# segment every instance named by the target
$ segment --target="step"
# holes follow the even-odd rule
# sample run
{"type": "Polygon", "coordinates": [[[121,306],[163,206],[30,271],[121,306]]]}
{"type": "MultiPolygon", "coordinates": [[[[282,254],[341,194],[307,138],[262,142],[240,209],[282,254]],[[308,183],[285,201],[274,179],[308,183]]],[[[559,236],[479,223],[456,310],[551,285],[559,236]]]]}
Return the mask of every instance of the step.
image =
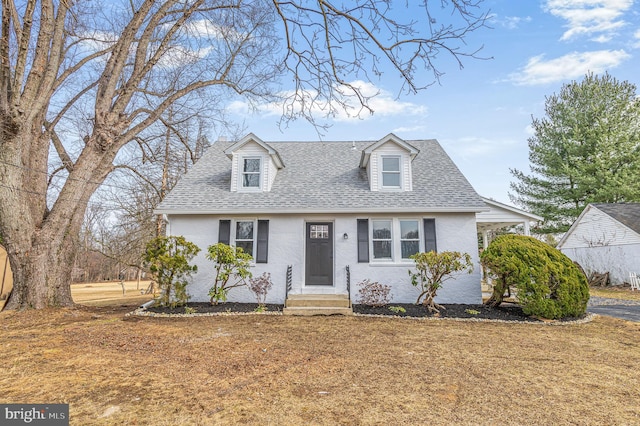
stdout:
{"type": "Polygon", "coordinates": [[[285,303],[286,308],[301,307],[346,308],[351,308],[351,303],[347,295],[337,294],[298,294],[296,295],[289,295],[285,303]]]}
{"type": "Polygon", "coordinates": [[[323,315],[321,316],[340,315],[353,315],[353,310],[349,307],[285,307],[283,310],[283,315],[308,316],[316,316],[323,315]]]}

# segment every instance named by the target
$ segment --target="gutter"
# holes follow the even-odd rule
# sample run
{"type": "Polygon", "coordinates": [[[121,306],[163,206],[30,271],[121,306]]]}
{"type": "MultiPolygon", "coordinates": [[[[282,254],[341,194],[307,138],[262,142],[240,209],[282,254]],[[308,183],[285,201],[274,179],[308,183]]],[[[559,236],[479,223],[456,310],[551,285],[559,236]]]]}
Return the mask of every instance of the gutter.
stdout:
{"type": "Polygon", "coordinates": [[[490,207],[468,207],[448,208],[444,207],[436,208],[415,207],[409,208],[370,208],[348,209],[281,209],[273,208],[269,209],[243,210],[226,209],[220,210],[182,210],[158,209],[154,211],[154,214],[176,215],[246,215],[267,214],[271,215],[284,214],[358,214],[385,213],[392,213],[396,214],[411,213],[429,214],[430,213],[471,213],[490,212],[490,207]]]}

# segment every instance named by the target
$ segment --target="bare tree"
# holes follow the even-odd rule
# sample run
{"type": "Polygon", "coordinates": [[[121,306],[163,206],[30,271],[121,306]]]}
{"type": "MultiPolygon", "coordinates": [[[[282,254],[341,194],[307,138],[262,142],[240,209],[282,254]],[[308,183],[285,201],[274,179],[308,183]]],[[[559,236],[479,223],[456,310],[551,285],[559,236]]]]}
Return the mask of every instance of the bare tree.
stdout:
{"type": "Polygon", "coordinates": [[[313,104],[339,98],[345,87],[366,107],[367,99],[349,81],[356,77],[373,78],[380,73],[382,63],[390,64],[411,92],[425,87],[425,68],[439,76],[434,60],[443,51],[456,60],[475,51],[463,51],[465,36],[483,25],[486,18],[478,0],[422,2],[423,18],[404,20],[391,0],[361,0],[349,6],[334,1],[168,0],[134,0],[118,2],[59,0],[2,0],[2,21],[0,47],[0,233],[8,252],[14,276],[14,289],[8,304],[9,308],[72,306],[69,283],[83,218],[90,198],[113,170],[119,152],[160,118],[171,105],[196,94],[216,101],[240,95],[251,101],[273,101],[288,97],[275,91],[278,77],[288,72],[296,86],[288,100],[285,117],[310,117],[313,104]],[[431,10],[447,11],[448,21],[442,26],[431,10]],[[302,102],[302,108],[292,108],[302,102]]]}

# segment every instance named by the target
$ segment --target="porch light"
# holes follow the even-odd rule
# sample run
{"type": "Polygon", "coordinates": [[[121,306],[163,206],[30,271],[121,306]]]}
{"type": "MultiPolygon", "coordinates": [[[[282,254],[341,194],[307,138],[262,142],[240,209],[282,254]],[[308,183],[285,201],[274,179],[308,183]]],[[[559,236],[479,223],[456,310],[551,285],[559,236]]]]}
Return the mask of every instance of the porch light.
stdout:
{"type": "Polygon", "coordinates": [[[343,235],[343,239],[346,240],[348,239],[348,234],[345,232],[343,235]]]}

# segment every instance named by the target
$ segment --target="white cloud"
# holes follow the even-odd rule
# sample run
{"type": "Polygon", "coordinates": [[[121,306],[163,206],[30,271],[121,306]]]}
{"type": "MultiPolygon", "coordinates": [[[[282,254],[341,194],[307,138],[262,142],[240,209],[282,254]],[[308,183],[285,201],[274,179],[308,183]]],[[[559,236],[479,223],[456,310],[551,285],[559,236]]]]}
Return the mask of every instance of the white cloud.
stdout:
{"type": "Polygon", "coordinates": [[[492,17],[494,22],[501,26],[510,30],[518,29],[522,23],[527,23],[532,21],[532,18],[529,16],[524,17],[512,16],[498,17],[497,15],[492,17]]]}
{"type": "Polygon", "coordinates": [[[403,126],[392,129],[392,133],[397,134],[404,133],[408,133],[412,134],[414,133],[423,134],[427,131],[427,126],[423,125],[415,125],[413,126],[403,126]]]}
{"type": "Polygon", "coordinates": [[[450,152],[453,157],[461,159],[465,161],[476,161],[480,158],[492,158],[497,155],[504,155],[506,149],[516,146],[518,142],[514,140],[503,139],[499,140],[480,137],[463,137],[442,142],[447,152],[450,152]]]}
{"type": "Polygon", "coordinates": [[[633,35],[634,39],[634,42],[633,47],[636,48],[640,48],[640,29],[638,30],[636,30],[633,35]]]}
{"type": "MultiPolygon", "coordinates": [[[[306,92],[298,95],[296,102],[287,107],[297,112],[304,108],[317,117],[329,116],[332,121],[343,122],[358,120],[368,120],[374,118],[398,116],[412,116],[425,115],[428,110],[425,106],[398,100],[389,92],[375,86],[374,84],[362,81],[355,81],[350,84],[358,89],[368,100],[369,107],[373,110],[373,114],[369,114],[368,110],[362,108],[357,98],[351,94],[350,90],[344,87],[337,88],[336,92],[341,95],[338,99],[330,102],[316,100],[316,92],[306,92]]],[[[283,114],[283,103],[269,103],[255,107],[264,116],[279,116],[283,114]]],[[[246,113],[250,110],[249,106],[241,102],[233,102],[230,107],[232,111],[239,114],[246,113]]],[[[295,92],[284,92],[280,94],[286,98],[292,98],[295,92]]]]}
{"type": "Polygon", "coordinates": [[[244,38],[244,34],[235,30],[232,26],[222,26],[207,20],[202,19],[186,23],[182,29],[185,32],[192,37],[199,39],[203,38],[208,39],[239,40],[244,38]]]}
{"type": "Polygon", "coordinates": [[[567,31],[562,35],[561,40],[570,40],[582,36],[592,37],[592,41],[603,42],[609,41],[614,33],[619,29],[627,24],[622,18],[623,14],[633,6],[633,0],[548,0],[543,8],[548,12],[555,16],[567,21],[566,27],[567,31]]]}
{"type": "Polygon", "coordinates": [[[211,46],[209,46],[195,50],[180,46],[174,46],[166,51],[162,56],[158,62],[158,66],[164,68],[171,68],[195,63],[209,55],[213,49],[211,46]]]}
{"type": "Polygon", "coordinates": [[[600,73],[616,67],[631,56],[623,50],[599,50],[601,51],[582,52],[584,53],[575,52],[553,59],[545,60],[543,55],[537,56],[530,59],[525,67],[520,71],[509,76],[510,81],[518,85],[533,85],[546,84],[569,79],[573,79],[584,75],[588,72],[600,73]]]}

